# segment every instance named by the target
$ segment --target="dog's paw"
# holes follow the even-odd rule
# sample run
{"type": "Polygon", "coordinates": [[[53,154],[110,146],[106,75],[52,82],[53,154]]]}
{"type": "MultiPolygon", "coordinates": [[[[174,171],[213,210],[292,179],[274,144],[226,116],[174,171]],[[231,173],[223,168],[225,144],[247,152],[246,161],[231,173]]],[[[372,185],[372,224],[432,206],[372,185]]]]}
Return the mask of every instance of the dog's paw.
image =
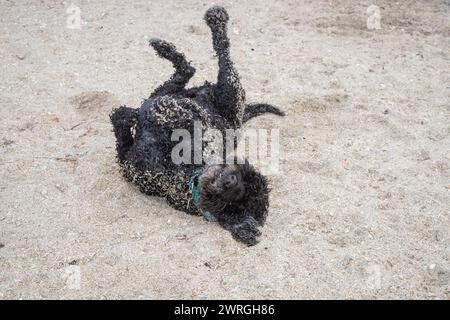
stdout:
{"type": "Polygon", "coordinates": [[[229,17],[227,12],[224,7],[218,6],[213,6],[207,10],[205,14],[204,19],[209,27],[212,28],[219,26],[225,26],[229,19],[229,17]]]}
{"type": "Polygon", "coordinates": [[[137,121],[137,113],[136,109],[131,108],[124,106],[111,110],[113,111],[110,114],[110,118],[111,120],[114,125],[119,125],[127,127],[130,127],[134,125],[137,121]]]}
{"type": "Polygon", "coordinates": [[[257,237],[261,235],[261,232],[258,230],[259,224],[253,217],[249,217],[243,222],[239,224],[233,226],[231,231],[234,238],[250,246],[256,245],[258,242],[257,237]]]}
{"type": "Polygon", "coordinates": [[[163,40],[161,39],[153,38],[149,40],[149,43],[160,56],[167,59],[168,58],[175,52],[176,52],[176,48],[173,44],[163,40]]]}
{"type": "Polygon", "coordinates": [[[239,241],[244,243],[248,246],[253,246],[257,244],[258,242],[257,238],[260,234],[259,230],[245,230],[239,229],[241,230],[234,230],[232,233],[234,238],[239,241]]]}

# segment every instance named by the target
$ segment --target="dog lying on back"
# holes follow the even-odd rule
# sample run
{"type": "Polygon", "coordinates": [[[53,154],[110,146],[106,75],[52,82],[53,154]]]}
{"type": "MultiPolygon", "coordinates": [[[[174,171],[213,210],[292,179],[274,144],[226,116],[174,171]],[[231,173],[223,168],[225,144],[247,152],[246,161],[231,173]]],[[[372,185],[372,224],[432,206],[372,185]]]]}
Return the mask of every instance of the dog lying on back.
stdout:
{"type": "Polygon", "coordinates": [[[216,85],[205,81],[203,86],[187,89],[185,87],[195,71],[183,54],[178,52],[174,45],[158,39],[150,39],[150,44],[161,58],[167,59],[173,64],[175,71],[171,78],[155,90],[138,110],[124,106],[114,109],[110,116],[114,129],[118,161],[126,178],[138,185],[141,191],[148,195],[164,197],[173,208],[192,214],[203,215],[209,220],[216,221],[224,228],[232,233],[234,238],[249,245],[257,244],[256,237],[260,235],[258,228],[264,224],[267,215],[269,203],[269,191],[267,179],[257,171],[246,161],[242,164],[235,163],[210,165],[200,164],[174,164],[171,158],[171,152],[176,143],[170,139],[174,129],[185,129],[192,133],[194,129],[194,122],[201,122],[203,129],[219,129],[225,137],[225,129],[239,129],[243,123],[256,116],[266,113],[285,115],[279,109],[268,104],[245,104],[245,93],[236,70],[230,58],[230,47],[227,31],[228,14],[223,7],[215,6],[207,10],[204,18],[212,32],[213,46],[219,60],[219,71],[216,85]]]}

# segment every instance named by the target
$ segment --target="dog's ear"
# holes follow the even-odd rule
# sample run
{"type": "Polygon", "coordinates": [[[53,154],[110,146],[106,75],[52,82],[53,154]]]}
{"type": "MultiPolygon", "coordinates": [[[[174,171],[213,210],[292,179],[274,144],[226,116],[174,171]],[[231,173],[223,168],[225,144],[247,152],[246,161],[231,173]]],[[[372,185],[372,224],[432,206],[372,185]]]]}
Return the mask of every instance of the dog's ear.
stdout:
{"type": "Polygon", "coordinates": [[[261,231],[257,229],[260,225],[258,221],[251,216],[250,216],[243,221],[233,226],[230,231],[235,239],[244,243],[248,246],[255,246],[258,242],[257,237],[261,235],[261,231]]]}
{"type": "Polygon", "coordinates": [[[253,167],[249,162],[248,159],[245,159],[243,166],[243,169],[245,173],[247,173],[251,171],[252,171],[253,167]]]}

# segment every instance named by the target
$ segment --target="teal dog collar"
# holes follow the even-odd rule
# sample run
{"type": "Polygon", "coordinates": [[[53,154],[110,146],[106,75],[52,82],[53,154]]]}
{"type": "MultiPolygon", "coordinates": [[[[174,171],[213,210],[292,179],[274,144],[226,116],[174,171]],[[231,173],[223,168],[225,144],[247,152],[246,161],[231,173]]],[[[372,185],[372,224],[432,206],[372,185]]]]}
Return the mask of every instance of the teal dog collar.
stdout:
{"type": "MultiPolygon", "coordinates": [[[[189,188],[193,194],[193,197],[196,204],[198,207],[199,201],[199,189],[198,191],[199,185],[199,179],[202,174],[202,170],[198,170],[200,171],[196,171],[190,179],[188,183],[189,188]]],[[[213,222],[217,221],[216,217],[209,212],[205,211],[204,211],[199,208],[202,213],[204,217],[207,221],[213,222]]]]}

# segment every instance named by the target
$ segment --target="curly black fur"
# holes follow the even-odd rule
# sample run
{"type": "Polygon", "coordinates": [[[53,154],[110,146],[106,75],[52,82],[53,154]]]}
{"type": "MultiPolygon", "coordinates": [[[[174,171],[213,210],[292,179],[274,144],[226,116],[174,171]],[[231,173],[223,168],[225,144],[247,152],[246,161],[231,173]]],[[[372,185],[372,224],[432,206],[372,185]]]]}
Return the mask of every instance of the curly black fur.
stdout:
{"type": "Polygon", "coordinates": [[[264,225],[269,205],[268,196],[269,190],[266,178],[259,173],[246,161],[242,164],[208,166],[192,164],[175,165],[171,159],[171,150],[177,142],[171,141],[172,130],[181,128],[188,129],[192,134],[194,121],[201,121],[203,129],[213,128],[218,129],[224,134],[226,129],[238,129],[245,122],[253,117],[266,113],[285,115],[277,108],[267,104],[245,104],[245,92],[240,82],[238,74],[230,58],[229,41],[227,34],[228,15],[224,8],[215,6],[206,11],[205,20],[212,32],[213,45],[218,57],[219,69],[217,84],[206,82],[202,86],[186,89],[185,87],[195,71],[183,54],[178,52],[174,45],[158,39],[150,39],[150,44],[161,58],[167,59],[173,64],[175,71],[171,78],[155,90],[138,110],[124,106],[115,109],[110,116],[117,142],[116,147],[119,163],[125,176],[139,187],[141,191],[149,195],[164,197],[170,205],[176,209],[199,215],[203,212],[208,212],[213,215],[220,225],[231,232],[235,238],[249,245],[257,244],[256,237],[260,234],[258,227],[264,225]],[[204,170],[199,179],[199,200],[195,201],[187,183],[197,170],[204,170]]]}

